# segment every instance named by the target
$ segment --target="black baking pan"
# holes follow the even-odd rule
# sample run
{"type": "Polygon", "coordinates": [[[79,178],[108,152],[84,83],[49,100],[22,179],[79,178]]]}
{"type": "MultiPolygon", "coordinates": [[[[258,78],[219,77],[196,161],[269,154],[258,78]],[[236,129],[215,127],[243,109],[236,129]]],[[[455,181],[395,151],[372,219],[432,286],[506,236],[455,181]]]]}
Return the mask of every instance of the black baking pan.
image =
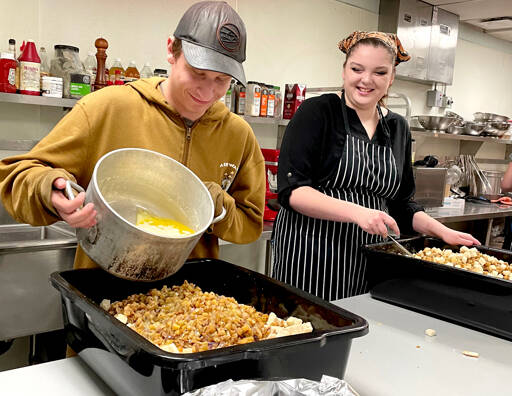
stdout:
{"type": "Polygon", "coordinates": [[[68,343],[116,393],[124,395],[177,395],[229,379],[305,378],[318,381],[325,374],[342,379],[347,365],[352,338],[363,336],[368,332],[368,325],[365,319],[298,289],[255,272],[220,260],[203,259],[188,261],[175,275],[159,281],[144,283],[120,279],[100,269],[71,270],[53,273],[50,278],[52,285],[60,291],[62,298],[65,327],[68,343]],[[144,293],[151,289],[182,284],[185,279],[208,291],[235,298],[239,303],[248,304],[265,313],[275,312],[282,319],[292,315],[311,322],[314,329],[312,333],[296,335],[190,354],[174,354],[163,351],[130,329],[98,306],[103,299],[117,301],[135,293],[144,293]]]}
{"type": "MultiPolygon", "coordinates": [[[[371,297],[414,310],[493,335],[512,340],[512,282],[507,280],[476,273],[466,270],[399,255],[392,241],[363,246],[363,251],[367,258],[367,273],[371,297]]],[[[435,247],[457,251],[460,247],[450,246],[439,240],[425,237],[417,237],[399,240],[412,253],[417,252],[426,247],[435,247]]],[[[512,259],[512,252],[483,246],[476,246],[479,251],[510,263],[512,259]]]]}

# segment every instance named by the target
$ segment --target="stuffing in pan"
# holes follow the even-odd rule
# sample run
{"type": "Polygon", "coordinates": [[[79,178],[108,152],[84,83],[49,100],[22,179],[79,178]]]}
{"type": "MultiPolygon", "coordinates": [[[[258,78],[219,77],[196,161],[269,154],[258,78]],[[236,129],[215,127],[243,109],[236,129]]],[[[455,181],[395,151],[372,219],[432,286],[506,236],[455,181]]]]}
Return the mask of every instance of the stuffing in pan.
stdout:
{"type": "Polygon", "coordinates": [[[253,307],[238,303],[234,298],[221,296],[211,292],[204,292],[197,286],[186,281],[180,286],[164,287],[160,290],[152,289],[146,294],[134,294],[121,301],[112,303],[108,300],[102,300],[101,307],[161,349],[174,353],[192,353],[283,336],[312,332],[313,328],[309,322],[303,323],[301,319],[290,317],[285,320],[278,318],[274,313],[266,314],[259,312],[253,307]]]}
{"type": "Polygon", "coordinates": [[[454,252],[450,249],[426,248],[414,254],[414,257],[424,260],[468,270],[482,274],[497,277],[501,279],[512,280],[512,266],[508,263],[495,257],[480,252],[475,248],[469,248],[463,245],[458,252],[454,252]]]}

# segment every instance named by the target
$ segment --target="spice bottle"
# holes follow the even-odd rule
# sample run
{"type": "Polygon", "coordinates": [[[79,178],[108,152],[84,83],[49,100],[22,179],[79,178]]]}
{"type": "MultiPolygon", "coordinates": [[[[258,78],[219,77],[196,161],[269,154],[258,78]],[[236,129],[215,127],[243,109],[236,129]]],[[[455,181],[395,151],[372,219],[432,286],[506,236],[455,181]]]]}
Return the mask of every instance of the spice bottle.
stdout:
{"type": "Polygon", "coordinates": [[[273,86],[269,86],[268,92],[268,100],[267,113],[267,117],[274,117],[275,107],[275,91],[273,86]]]}
{"type": "Polygon", "coordinates": [[[268,103],[268,94],[269,92],[267,86],[263,84],[260,84],[262,88],[261,91],[261,97],[260,112],[259,116],[262,117],[267,117],[268,103]]]}
{"type": "Polygon", "coordinates": [[[33,40],[28,40],[19,58],[20,64],[20,93],[23,94],[40,96],[40,72],[41,60],[37,52],[35,44],[33,40]]]}
{"type": "Polygon", "coordinates": [[[246,89],[242,84],[238,83],[237,82],[236,89],[236,101],[235,110],[236,114],[243,115],[245,114],[246,98],[246,89]]]}
{"type": "Polygon", "coordinates": [[[281,91],[279,86],[274,86],[275,96],[274,114],[274,118],[281,119],[282,117],[282,105],[283,103],[281,91]]]}
{"type": "Polygon", "coordinates": [[[135,63],[136,62],[132,60],[127,68],[125,72],[125,80],[126,82],[130,81],[134,81],[140,78],[140,75],[135,63]]]}
{"type": "Polygon", "coordinates": [[[12,93],[16,93],[17,89],[16,88],[15,82],[17,63],[12,52],[0,53],[0,92],[12,93]]]}
{"type": "Polygon", "coordinates": [[[140,73],[140,77],[143,78],[148,78],[153,77],[153,74],[150,63],[146,62],[140,73]]]}
{"type": "Polygon", "coordinates": [[[261,87],[256,82],[252,81],[248,81],[246,92],[246,109],[245,114],[251,116],[257,117],[260,113],[261,93],[261,87]]]}

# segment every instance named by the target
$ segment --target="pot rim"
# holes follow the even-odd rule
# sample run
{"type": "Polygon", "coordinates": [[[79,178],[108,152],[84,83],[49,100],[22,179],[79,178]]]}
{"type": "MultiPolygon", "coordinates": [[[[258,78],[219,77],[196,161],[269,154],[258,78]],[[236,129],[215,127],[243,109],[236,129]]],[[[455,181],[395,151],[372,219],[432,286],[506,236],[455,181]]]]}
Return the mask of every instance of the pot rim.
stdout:
{"type": "Polygon", "coordinates": [[[212,223],[214,216],[214,205],[210,194],[207,188],[204,184],[194,172],[176,160],[164,154],[152,150],[141,148],[123,148],[119,149],[113,150],[105,154],[99,159],[95,165],[91,180],[93,184],[94,189],[104,205],[108,208],[110,212],[136,232],[141,232],[147,235],[165,240],[173,240],[177,239],[182,240],[196,238],[197,236],[201,236],[212,223]],[[201,228],[192,234],[183,236],[166,236],[152,233],[142,229],[127,220],[122,216],[107,202],[98,186],[97,179],[97,172],[102,162],[112,155],[125,151],[137,151],[146,152],[160,156],[174,163],[189,173],[191,177],[198,181],[200,186],[206,193],[207,198],[210,203],[211,211],[208,221],[205,226],[201,228]]]}

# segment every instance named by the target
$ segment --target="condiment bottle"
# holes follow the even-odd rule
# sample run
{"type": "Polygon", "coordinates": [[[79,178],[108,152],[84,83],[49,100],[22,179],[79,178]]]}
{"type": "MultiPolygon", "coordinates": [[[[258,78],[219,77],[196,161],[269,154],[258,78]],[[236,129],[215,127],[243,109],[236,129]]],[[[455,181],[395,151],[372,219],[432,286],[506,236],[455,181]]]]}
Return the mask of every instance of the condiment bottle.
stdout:
{"type": "Polygon", "coordinates": [[[13,54],[9,52],[0,54],[0,92],[12,93],[16,93],[17,90],[15,85],[17,62],[15,59],[13,54]]]}
{"type": "Polygon", "coordinates": [[[124,79],[125,73],[125,71],[121,63],[121,58],[116,58],[109,70],[109,76],[111,81],[114,82],[116,74],[116,70],[119,70],[121,79],[124,79]]]}
{"type": "Polygon", "coordinates": [[[140,73],[140,78],[148,78],[153,77],[153,74],[150,63],[146,62],[140,73]]]}
{"type": "Polygon", "coordinates": [[[245,114],[246,98],[246,89],[242,84],[238,83],[237,82],[236,89],[236,104],[235,108],[236,114],[243,115],[245,114]]]}
{"type": "Polygon", "coordinates": [[[268,90],[268,100],[267,113],[267,117],[274,117],[275,107],[275,94],[274,87],[272,86],[270,86],[268,90]]]}
{"type": "Polygon", "coordinates": [[[35,44],[33,40],[28,40],[19,58],[20,64],[20,93],[30,95],[40,95],[40,72],[41,60],[37,52],[35,44]]]}
{"type": "Polygon", "coordinates": [[[269,92],[267,87],[263,84],[260,85],[262,86],[261,93],[261,99],[260,112],[259,116],[263,117],[267,117],[268,103],[268,96],[269,92]]]}
{"type": "Polygon", "coordinates": [[[96,80],[97,64],[97,60],[95,56],[94,52],[89,52],[84,62],[84,64],[85,72],[91,76],[91,87],[94,86],[95,80],[96,80]]]}
{"type": "Polygon", "coordinates": [[[123,85],[124,83],[121,79],[121,71],[119,70],[115,70],[115,76],[114,85],[123,85]]]}
{"type": "Polygon", "coordinates": [[[125,81],[132,81],[136,80],[140,78],[140,75],[136,66],[135,61],[132,60],[127,68],[125,72],[125,81]]]}
{"type": "Polygon", "coordinates": [[[8,52],[12,54],[17,65],[16,67],[15,76],[15,84],[17,91],[19,88],[19,63],[16,56],[16,49],[15,45],[16,45],[15,39],[9,39],[8,44],[9,42],[8,52]]]}
{"type": "Polygon", "coordinates": [[[49,74],[50,69],[48,61],[48,59],[45,47],[40,47],[40,57],[41,61],[40,74],[40,85],[42,88],[42,80],[44,76],[48,77],[50,73],[49,74]]]}
{"type": "Polygon", "coordinates": [[[278,119],[281,119],[282,115],[282,105],[283,103],[281,91],[279,86],[274,86],[275,96],[274,117],[278,119]]]}

